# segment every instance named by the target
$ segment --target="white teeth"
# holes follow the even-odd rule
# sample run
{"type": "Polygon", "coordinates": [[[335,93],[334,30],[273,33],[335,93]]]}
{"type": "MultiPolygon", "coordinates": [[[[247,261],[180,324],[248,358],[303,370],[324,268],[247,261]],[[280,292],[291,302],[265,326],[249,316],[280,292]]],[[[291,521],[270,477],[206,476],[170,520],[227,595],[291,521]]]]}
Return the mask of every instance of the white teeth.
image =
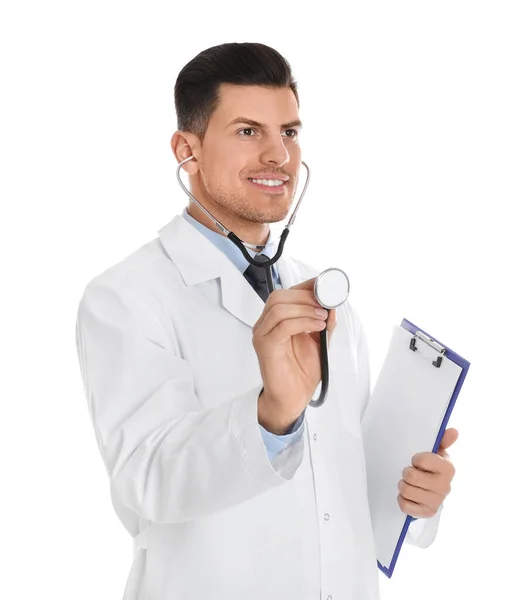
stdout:
{"type": "Polygon", "coordinates": [[[282,181],[284,180],[261,179],[251,179],[253,182],[272,187],[275,186],[279,186],[286,182],[282,181]]]}

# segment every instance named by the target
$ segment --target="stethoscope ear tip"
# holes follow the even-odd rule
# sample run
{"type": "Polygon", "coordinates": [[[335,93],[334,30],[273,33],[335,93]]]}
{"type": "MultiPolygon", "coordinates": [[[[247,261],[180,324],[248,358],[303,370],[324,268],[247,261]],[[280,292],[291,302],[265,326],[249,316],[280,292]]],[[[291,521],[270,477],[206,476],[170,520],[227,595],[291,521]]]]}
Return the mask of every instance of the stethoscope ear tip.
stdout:
{"type": "Polygon", "coordinates": [[[178,169],[187,162],[193,159],[195,159],[194,155],[192,155],[179,162],[177,167],[178,169]]]}

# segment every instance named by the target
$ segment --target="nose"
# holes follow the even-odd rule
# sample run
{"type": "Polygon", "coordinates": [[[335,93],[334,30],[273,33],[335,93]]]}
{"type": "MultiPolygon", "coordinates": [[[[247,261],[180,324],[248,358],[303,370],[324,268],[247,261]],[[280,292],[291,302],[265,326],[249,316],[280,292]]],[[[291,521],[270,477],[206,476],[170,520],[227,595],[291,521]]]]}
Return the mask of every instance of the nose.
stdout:
{"type": "Polygon", "coordinates": [[[262,153],[261,160],[264,164],[274,164],[277,166],[284,166],[290,159],[290,154],[284,143],[284,139],[279,135],[269,139],[262,153]]]}

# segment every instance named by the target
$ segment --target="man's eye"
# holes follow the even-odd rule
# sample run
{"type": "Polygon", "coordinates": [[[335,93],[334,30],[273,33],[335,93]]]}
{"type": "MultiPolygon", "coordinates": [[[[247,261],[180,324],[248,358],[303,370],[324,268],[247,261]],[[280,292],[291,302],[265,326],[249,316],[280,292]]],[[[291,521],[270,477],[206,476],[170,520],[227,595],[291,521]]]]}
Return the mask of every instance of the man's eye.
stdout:
{"type": "Polygon", "coordinates": [[[287,136],[289,137],[296,138],[298,135],[298,131],[295,129],[288,129],[284,131],[286,132],[284,133],[289,133],[291,134],[287,136]]]}
{"type": "MultiPolygon", "coordinates": [[[[251,132],[255,131],[251,128],[246,128],[239,131],[240,135],[241,134],[245,132],[251,132]]],[[[248,133],[245,133],[245,136],[249,137],[248,133]]]]}

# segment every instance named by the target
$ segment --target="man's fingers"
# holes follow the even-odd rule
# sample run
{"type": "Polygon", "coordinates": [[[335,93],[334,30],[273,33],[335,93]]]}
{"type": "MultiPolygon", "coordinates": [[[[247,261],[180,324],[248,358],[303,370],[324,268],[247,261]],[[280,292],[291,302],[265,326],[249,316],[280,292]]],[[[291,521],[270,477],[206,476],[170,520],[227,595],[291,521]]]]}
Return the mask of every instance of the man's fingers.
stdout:
{"type": "MultiPolygon", "coordinates": [[[[270,294],[266,302],[265,307],[261,315],[255,324],[253,331],[255,334],[263,325],[264,321],[269,313],[275,306],[280,304],[307,305],[311,307],[322,308],[314,294],[314,285],[317,277],[315,277],[299,283],[289,288],[276,290],[270,294]]],[[[328,337],[329,339],[336,326],[336,309],[328,310],[327,327],[328,337]]],[[[261,335],[265,335],[272,330],[273,326],[268,326],[267,330],[261,331],[261,335]]],[[[303,316],[309,316],[306,312],[303,316]]]]}
{"type": "Polygon", "coordinates": [[[327,328],[329,339],[330,341],[330,338],[336,326],[336,309],[330,309],[328,310],[329,314],[327,321],[327,328]]]}
{"type": "Polygon", "coordinates": [[[309,331],[317,331],[321,329],[325,322],[306,317],[300,317],[283,320],[276,325],[269,334],[269,339],[274,344],[281,344],[287,342],[292,337],[301,333],[309,331]]]}
{"type": "Polygon", "coordinates": [[[256,330],[256,335],[263,337],[271,333],[272,330],[283,321],[303,318],[308,319],[311,326],[310,330],[315,331],[319,322],[325,321],[326,315],[318,314],[316,310],[325,310],[316,306],[305,304],[291,304],[277,303],[271,307],[264,317],[261,324],[256,330]]]}
{"type": "MultiPolygon", "coordinates": [[[[286,289],[280,289],[272,292],[267,299],[264,310],[254,326],[254,332],[260,327],[265,317],[272,307],[278,304],[305,304],[319,308],[320,305],[315,298],[313,291],[306,289],[297,289],[290,288],[286,289]]],[[[304,284],[308,282],[303,282],[304,284]]]]}
{"type": "MultiPolygon", "coordinates": [[[[336,308],[328,310],[329,315],[327,319],[327,336],[328,348],[331,341],[331,337],[336,327],[336,308]]],[[[320,339],[320,332],[311,332],[310,334],[313,339],[318,343],[320,339]]]]}

